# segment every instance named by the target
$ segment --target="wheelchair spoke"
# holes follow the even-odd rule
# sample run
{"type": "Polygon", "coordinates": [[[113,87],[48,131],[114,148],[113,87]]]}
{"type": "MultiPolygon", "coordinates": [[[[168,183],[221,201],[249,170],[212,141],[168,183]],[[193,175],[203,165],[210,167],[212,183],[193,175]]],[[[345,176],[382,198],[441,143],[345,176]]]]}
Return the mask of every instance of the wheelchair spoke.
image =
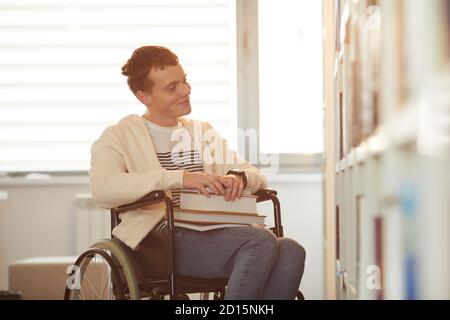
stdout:
{"type": "Polygon", "coordinates": [[[109,270],[109,273],[106,279],[106,283],[104,285],[104,271],[109,269],[110,268],[104,267],[106,268],[102,269],[103,273],[102,271],[102,281],[101,286],[102,290],[101,295],[101,299],[103,299],[103,294],[107,284],[108,284],[108,279],[110,279],[111,275],[111,271],[109,270]]]}
{"type": "Polygon", "coordinates": [[[84,295],[83,290],[81,287],[78,292],[79,292],[80,296],[80,299],[82,295],[82,300],[86,300],[85,296],[84,295]]]}
{"type": "MultiPolygon", "coordinates": [[[[107,278],[105,285],[102,290],[101,295],[101,299],[103,298],[103,294],[105,289],[108,284],[110,284],[110,282],[109,282],[111,279],[111,272],[110,272],[107,278]]],[[[110,287],[112,287],[111,284],[110,287]]],[[[103,285],[103,280],[102,283],[103,285]]]]}
{"type": "Polygon", "coordinates": [[[97,291],[90,281],[89,278],[86,277],[86,278],[88,282],[88,283],[93,290],[93,291],[98,298],[101,299],[97,291]]]}
{"type": "Polygon", "coordinates": [[[86,269],[86,273],[85,273],[84,277],[87,281],[90,286],[93,290],[93,291],[97,297],[101,300],[101,298],[98,293],[97,291],[87,276],[88,271],[89,267],[89,265],[86,269]]]}

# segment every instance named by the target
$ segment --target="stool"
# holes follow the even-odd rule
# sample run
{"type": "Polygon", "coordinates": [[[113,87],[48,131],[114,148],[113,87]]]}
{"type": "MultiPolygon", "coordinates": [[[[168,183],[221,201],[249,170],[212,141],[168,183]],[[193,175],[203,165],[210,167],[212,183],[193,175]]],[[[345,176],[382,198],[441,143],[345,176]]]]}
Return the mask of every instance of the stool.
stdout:
{"type": "Polygon", "coordinates": [[[22,292],[22,299],[27,300],[60,300],[64,299],[64,294],[67,278],[68,276],[66,272],[68,267],[74,263],[78,256],[61,256],[59,257],[37,257],[16,261],[10,264],[8,269],[9,285],[9,291],[22,292]]]}

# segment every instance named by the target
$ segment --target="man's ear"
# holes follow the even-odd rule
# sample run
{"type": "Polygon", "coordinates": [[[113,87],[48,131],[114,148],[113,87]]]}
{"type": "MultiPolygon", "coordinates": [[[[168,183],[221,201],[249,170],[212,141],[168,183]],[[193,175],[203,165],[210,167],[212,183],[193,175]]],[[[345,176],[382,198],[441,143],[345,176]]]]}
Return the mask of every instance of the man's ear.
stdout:
{"type": "Polygon", "coordinates": [[[148,105],[150,99],[147,93],[143,92],[145,91],[138,90],[136,94],[136,96],[140,102],[144,104],[144,105],[148,105]]]}

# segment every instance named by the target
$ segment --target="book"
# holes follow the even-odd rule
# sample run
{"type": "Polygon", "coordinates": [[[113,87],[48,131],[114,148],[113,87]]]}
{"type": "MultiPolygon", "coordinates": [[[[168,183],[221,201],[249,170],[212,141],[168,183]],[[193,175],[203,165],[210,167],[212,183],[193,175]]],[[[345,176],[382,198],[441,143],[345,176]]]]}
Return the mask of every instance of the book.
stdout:
{"type": "Polygon", "coordinates": [[[195,230],[200,231],[205,231],[230,227],[249,226],[246,224],[214,224],[208,225],[210,224],[204,225],[205,224],[187,223],[179,222],[175,221],[174,224],[176,226],[195,230]]]}
{"type": "MultiPolygon", "coordinates": [[[[249,226],[249,224],[230,224],[226,223],[222,224],[216,224],[194,223],[189,223],[178,221],[174,221],[174,226],[179,227],[186,228],[199,231],[205,231],[224,228],[230,227],[249,226]]],[[[167,220],[162,220],[160,224],[154,229],[156,230],[161,230],[167,227],[167,220]]],[[[263,227],[266,225],[260,225],[254,224],[251,226],[258,227],[263,227]]]]}
{"type": "Polygon", "coordinates": [[[174,218],[175,222],[192,223],[199,225],[226,224],[244,224],[248,225],[255,224],[264,224],[265,220],[265,216],[254,214],[244,213],[226,212],[210,211],[196,210],[178,209],[174,209],[174,218]]]}
{"type": "Polygon", "coordinates": [[[230,212],[257,214],[257,196],[252,195],[249,190],[244,190],[243,196],[241,198],[230,201],[226,201],[224,196],[211,194],[209,198],[205,196],[197,190],[187,190],[185,189],[181,191],[180,198],[180,208],[188,210],[199,210],[209,212],[230,212]]]}
{"type": "Polygon", "coordinates": [[[205,196],[197,190],[185,189],[180,192],[180,208],[174,208],[174,225],[199,231],[204,231],[222,228],[240,226],[255,225],[264,226],[265,216],[258,215],[256,206],[257,196],[252,195],[250,190],[244,190],[243,195],[240,199],[236,199],[232,201],[226,201],[224,196],[211,194],[210,198],[205,196]]]}

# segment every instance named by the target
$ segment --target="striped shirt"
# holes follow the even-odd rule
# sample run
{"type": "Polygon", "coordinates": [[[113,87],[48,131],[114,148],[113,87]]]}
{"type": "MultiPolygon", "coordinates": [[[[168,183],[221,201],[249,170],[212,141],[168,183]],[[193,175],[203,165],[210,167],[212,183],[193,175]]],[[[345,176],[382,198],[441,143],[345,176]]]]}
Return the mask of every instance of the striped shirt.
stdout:
{"type": "MultiPolygon", "coordinates": [[[[181,123],[173,127],[163,127],[155,124],[147,120],[146,121],[156,154],[162,167],[167,170],[185,170],[191,172],[204,172],[203,162],[199,152],[197,149],[193,148],[191,150],[173,151],[174,148],[179,141],[172,141],[172,135],[174,131],[181,127],[181,123]]],[[[180,208],[180,189],[172,189],[172,199],[175,208],[180,208]]]]}

